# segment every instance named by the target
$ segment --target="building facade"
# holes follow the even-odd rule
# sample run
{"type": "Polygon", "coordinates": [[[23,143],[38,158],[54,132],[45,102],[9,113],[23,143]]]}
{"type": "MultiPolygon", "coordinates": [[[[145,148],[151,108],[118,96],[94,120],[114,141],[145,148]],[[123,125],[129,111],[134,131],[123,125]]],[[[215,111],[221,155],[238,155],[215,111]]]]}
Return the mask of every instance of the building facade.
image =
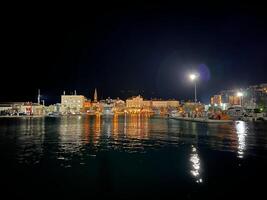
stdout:
{"type": "Polygon", "coordinates": [[[133,97],[131,98],[126,100],[126,107],[129,108],[137,108],[141,109],[143,106],[143,99],[139,94],[137,97],[133,97]]]}
{"type": "Polygon", "coordinates": [[[245,108],[246,109],[259,109],[263,111],[267,112],[267,84],[260,84],[258,85],[254,85],[244,89],[234,90],[226,90],[222,91],[217,95],[212,96],[210,102],[212,106],[217,105],[219,106],[226,105],[226,109],[232,106],[241,106],[245,108]],[[242,95],[238,95],[238,92],[242,93],[242,95]]]}
{"type": "Polygon", "coordinates": [[[266,113],[267,109],[267,84],[259,84],[261,85],[256,85],[248,87],[245,91],[244,94],[243,101],[243,105],[245,108],[252,109],[260,109],[265,111],[266,113]]]}
{"type": "Polygon", "coordinates": [[[84,96],[82,95],[61,95],[61,113],[64,114],[74,114],[81,113],[83,111],[85,100],[86,100],[84,96]]]}

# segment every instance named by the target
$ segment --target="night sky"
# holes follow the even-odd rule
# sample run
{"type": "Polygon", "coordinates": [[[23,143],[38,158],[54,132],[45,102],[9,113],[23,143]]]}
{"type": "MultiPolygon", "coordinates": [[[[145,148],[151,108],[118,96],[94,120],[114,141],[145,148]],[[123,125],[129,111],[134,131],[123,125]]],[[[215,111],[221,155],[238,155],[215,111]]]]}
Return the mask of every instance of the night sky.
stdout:
{"type": "Polygon", "coordinates": [[[36,101],[37,91],[39,87],[47,104],[58,102],[64,89],[68,94],[76,89],[78,94],[83,94],[92,100],[94,88],[98,89],[99,97],[105,98],[109,97],[113,98],[120,97],[124,99],[129,96],[141,94],[146,98],[162,98],[193,99],[194,89],[193,85],[188,79],[188,73],[195,71],[200,72],[201,78],[198,83],[198,98],[206,103],[211,95],[223,89],[229,89],[267,82],[267,16],[264,6],[243,5],[197,4],[190,5],[156,4],[134,4],[130,5],[101,3],[102,5],[90,5],[82,8],[26,9],[13,10],[5,17],[5,21],[2,25],[2,53],[0,86],[1,92],[0,101],[36,101]]]}

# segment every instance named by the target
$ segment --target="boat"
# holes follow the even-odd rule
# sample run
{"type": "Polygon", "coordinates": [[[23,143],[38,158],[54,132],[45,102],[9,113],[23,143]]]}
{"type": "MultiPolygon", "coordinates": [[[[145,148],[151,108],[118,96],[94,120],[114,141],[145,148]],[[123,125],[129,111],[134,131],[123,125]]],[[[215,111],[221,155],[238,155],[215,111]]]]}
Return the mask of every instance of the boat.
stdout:
{"type": "Polygon", "coordinates": [[[227,112],[226,112],[230,118],[230,119],[235,120],[242,120],[242,118],[245,112],[244,108],[240,106],[236,105],[237,106],[233,106],[229,108],[228,108],[227,112]]]}
{"type": "Polygon", "coordinates": [[[53,112],[49,113],[45,116],[48,117],[61,117],[62,115],[60,113],[56,112],[53,112]]]}
{"type": "Polygon", "coordinates": [[[186,121],[196,122],[211,123],[231,123],[235,121],[231,120],[216,119],[200,118],[196,118],[186,117],[170,116],[169,119],[181,120],[186,121]]]}
{"type": "Polygon", "coordinates": [[[262,113],[260,109],[247,109],[243,116],[242,116],[241,120],[251,122],[256,122],[267,121],[267,114],[263,112],[262,113]]]}

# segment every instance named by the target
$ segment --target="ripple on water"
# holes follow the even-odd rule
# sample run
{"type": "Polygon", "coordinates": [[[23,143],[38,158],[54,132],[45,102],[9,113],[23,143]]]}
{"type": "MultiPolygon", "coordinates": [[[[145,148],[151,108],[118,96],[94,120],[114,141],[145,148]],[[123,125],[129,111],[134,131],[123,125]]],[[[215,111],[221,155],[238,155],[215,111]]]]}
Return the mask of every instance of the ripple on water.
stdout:
{"type": "Polygon", "coordinates": [[[150,149],[154,150],[172,146],[177,147],[180,145],[196,145],[216,150],[235,152],[240,159],[248,155],[266,155],[267,145],[267,125],[239,122],[234,124],[220,125],[213,124],[209,125],[201,123],[184,122],[172,120],[136,117],[119,117],[115,120],[112,118],[105,121],[101,118],[92,117],[79,119],[73,118],[64,118],[55,120],[51,119],[32,119],[31,121],[23,120],[19,120],[14,123],[6,123],[0,134],[1,143],[2,148],[9,145],[14,146],[14,151],[12,152],[20,163],[40,163],[44,157],[48,154],[51,158],[55,157],[59,160],[63,160],[68,157],[73,158],[76,156],[82,157],[88,155],[95,155],[101,151],[119,151],[131,153],[143,153],[150,149]]]}

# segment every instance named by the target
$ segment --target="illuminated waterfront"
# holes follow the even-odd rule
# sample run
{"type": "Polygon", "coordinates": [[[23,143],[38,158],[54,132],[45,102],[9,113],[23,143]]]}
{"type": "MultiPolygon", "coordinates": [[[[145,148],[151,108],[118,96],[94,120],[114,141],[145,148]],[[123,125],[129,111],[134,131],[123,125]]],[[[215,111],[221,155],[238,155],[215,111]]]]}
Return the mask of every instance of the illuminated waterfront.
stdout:
{"type": "Polygon", "coordinates": [[[247,123],[239,121],[232,124],[216,125],[174,120],[158,117],[153,117],[138,115],[119,116],[115,115],[106,117],[98,116],[70,116],[54,118],[28,118],[0,119],[0,129],[2,181],[1,189],[15,196],[33,197],[36,192],[46,195],[56,194],[64,196],[72,195],[76,197],[85,196],[90,197],[94,196],[137,197],[162,197],[171,196],[192,198],[202,196],[225,196],[233,193],[243,195],[254,193],[253,187],[260,189],[262,185],[255,181],[259,178],[266,179],[265,170],[267,166],[267,123],[247,123]],[[243,188],[240,192],[237,187],[243,188]]]}

